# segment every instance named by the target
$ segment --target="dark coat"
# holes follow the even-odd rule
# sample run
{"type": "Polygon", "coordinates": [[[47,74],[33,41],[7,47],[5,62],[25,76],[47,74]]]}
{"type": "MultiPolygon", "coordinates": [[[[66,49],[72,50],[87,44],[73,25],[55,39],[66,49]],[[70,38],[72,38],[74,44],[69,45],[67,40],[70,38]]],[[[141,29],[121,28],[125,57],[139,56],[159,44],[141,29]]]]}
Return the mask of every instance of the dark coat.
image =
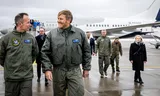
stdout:
{"type": "Polygon", "coordinates": [[[144,61],[147,61],[147,57],[145,44],[144,43],[140,43],[139,45],[135,43],[132,43],[130,46],[129,60],[131,60],[129,61],[133,60],[132,69],[135,70],[139,70],[143,71],[144,69],[144,61]]]}
{"type": "Polygon", "coordinates": [[[46,37],[46,36],[45,34],[42,40],[41,35],[39,35],[35,37],[37,41],[39,49],[39,53],[36,59],[36,62],[39,63],[40,63],[40,55],[41,49],[45,41],[46,37]]]}
{"type": "Polygon", "coordinates": [[[91,53],[92,55],[94,51],[95,54],[95,42],[94,38],[90,38],[90,43],[91,53]]]}

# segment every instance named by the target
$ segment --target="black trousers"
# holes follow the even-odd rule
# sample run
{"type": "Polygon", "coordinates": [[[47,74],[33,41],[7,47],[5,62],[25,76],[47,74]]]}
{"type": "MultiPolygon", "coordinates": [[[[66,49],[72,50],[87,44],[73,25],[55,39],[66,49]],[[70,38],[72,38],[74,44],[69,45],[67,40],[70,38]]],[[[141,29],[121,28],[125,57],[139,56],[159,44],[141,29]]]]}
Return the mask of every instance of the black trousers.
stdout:
{"type": "Polygon", "coordinates": [[[37,77],[40,78],[41,78],[41,64],[38,60],[37,65],[37,77]]]}
{"type": "Polygon", "coordinates": [[[25,81],[6,81],[5,84],[5,96],[32,96],[32,80],[29,80],[25,81]]]}
{"type": "MultiPolygon", "coordinates": [[[[40,80],[41,77],[41,73],[42,65],[40,61],[38,61],[37,64],[37,76],[40,80]]],[[[48,81],[45,77],[45,82],[47,82],[48,81]]]]}
{"type": "Polygon", "coordinates": [[[141,74],[140,70],[135,70],[135,72],[134,81],[138,81],[136,80],[142,81],[141,74]]]}

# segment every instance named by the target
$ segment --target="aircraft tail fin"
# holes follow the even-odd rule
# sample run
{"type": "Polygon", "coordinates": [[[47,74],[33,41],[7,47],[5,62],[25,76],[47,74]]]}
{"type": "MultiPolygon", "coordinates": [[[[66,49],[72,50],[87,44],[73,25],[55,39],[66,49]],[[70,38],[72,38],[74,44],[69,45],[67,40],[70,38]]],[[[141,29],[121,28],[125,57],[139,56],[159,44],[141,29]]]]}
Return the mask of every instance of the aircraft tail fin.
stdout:
{"type": "Polygon", "coordinates": [[[145,21],[146,19],[149,20],[160,21],[160,5],[159,7],[160,3],[160,0],[153,0],[153,1],[146,10],[141,13],[140,13],[135,16],[129,17],[131,18],[142,19],[142,17],[145,21]]]}
{"type": "Polygon", "coordinates": [[[160,21],[160,8],[156,17],[156,21],[160,21]]]}

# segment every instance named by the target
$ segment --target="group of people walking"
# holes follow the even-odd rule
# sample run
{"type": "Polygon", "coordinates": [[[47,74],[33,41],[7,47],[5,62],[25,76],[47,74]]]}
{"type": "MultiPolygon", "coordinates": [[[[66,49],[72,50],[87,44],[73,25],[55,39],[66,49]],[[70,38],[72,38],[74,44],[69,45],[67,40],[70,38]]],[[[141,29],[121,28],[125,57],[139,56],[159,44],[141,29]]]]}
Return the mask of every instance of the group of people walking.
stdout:
{"type": "MultiPolygon", "coordinates": [[[[78,28],[71,25],[73,18],[72,13],[68,10],[62,10],[57,14],[58,20],[57,18],[58,27],[52,30],[46,35],[44,34],[45,28],[40,28],[39,34],[36,38],[27,32],[31,27],[29,15],[26,13],[20,13],[16,15],[14,20],[16,25],[13,31],[7,34],[1,38],[0,49],[0,63],[4,68],[5,90],[5,96],[32,96],[32,86],[33,72],[33,68],[32,64],[36,59],[37,65],[37,75],[38,77],[37,82],[40,82],[41,72],[41,66],[45,75],[45,85],[48,86],[48,80],[53,81],[53,90],[54,96],[66,96],[66,91],[68,88],[68,96],[84,96],[84,91],[83,78],[87,78],[89,76],[89,72],[91,68],[91,55],[95,55],[98,54],[99,71],[102,78],[104,77],[104,74],[107,75],[107,69],[111,63],[112,68],[112,72],[120,72],[119,63],[119,53],[122,57],[122,47],[117,37],[111,44],[111,40],[107,36],[107,30],[101,30],[101,36],[96,41],[97,44],[95,44],[95,40],[86,35],[84,31],[78,28]],[[116,69],[114,66],[114,60],[116,60],[116,69]],[[80,63],[82,66],[82,73],[81,70],[80,63]]],[[[129,55],[129,59],[132,64],[133,68],[135,71],[134,83],[135,82],[143,84],[140,72],[144,70],[144,64],[147,60],[147,57],[145,45],[142,41],[142,36],[135,36],[135,42],[131,44],[129,55]]]]}
{"type": "MultiPolygon", "coordinates": [[[[102,30],[101,33],[101,35],[96,41],[97,44],[91,44],[94,42],[89,42],[91,47],[91,52],[95,54],[98,52],[98,58],[99,68],[99,72],[102,78],[104,77],[104,73],[107,77],[107,70],[110,64],[111,64],[113,74],[116,70],[116,72],[120,72],[119,63],[119,55],[123,56],[121,55],[123,54],[122,50],[122,46],[119,40],[119,38],[115,38],[113,42],[111,44],[111,41],[109,37],[107,37],[107,32],[106,30],[102,30]],[[114,61],[116,61],[116,69],[115,66],[114,61]],[[95,45],[96,45],[96,47],[92,47],[95,45]]],[[[132,68],[135,72],[134,78],[134,82],[137,83],[143,84],[144,83],[141,77],[141,72],[139,71],[144,71],[144,63],[148,62],[147,61],[147,56],[145,44],[144,45],[143,39],[140,35],[136,35],[134,39],[136,40],[132,43],[131,43],[129,51],[129,60],[131,63],[132,64],[132,68]]],[[[89,39],[93,41],[91,38],[87,38],[89,39]]],[[[88,31],[87,33],[89,33],[88,31]]]]}

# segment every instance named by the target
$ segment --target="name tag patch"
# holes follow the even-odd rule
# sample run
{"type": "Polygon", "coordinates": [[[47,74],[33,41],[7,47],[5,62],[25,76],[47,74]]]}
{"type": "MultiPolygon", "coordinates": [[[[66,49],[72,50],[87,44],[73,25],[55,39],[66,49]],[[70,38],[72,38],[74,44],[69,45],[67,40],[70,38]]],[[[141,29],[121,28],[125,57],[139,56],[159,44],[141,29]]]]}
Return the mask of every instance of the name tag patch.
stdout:
{"type": "Polygon", "coordinates": [[[78,39],[73,39],[72,42],[75,43],[79,43],[81,41],[78,39]]]}
{"type": "Polygon", "coordinates": [[[31,40],[27,39],[23,41],[25,42],[24,43],[30,44],[31,42],[31,40]]]}

